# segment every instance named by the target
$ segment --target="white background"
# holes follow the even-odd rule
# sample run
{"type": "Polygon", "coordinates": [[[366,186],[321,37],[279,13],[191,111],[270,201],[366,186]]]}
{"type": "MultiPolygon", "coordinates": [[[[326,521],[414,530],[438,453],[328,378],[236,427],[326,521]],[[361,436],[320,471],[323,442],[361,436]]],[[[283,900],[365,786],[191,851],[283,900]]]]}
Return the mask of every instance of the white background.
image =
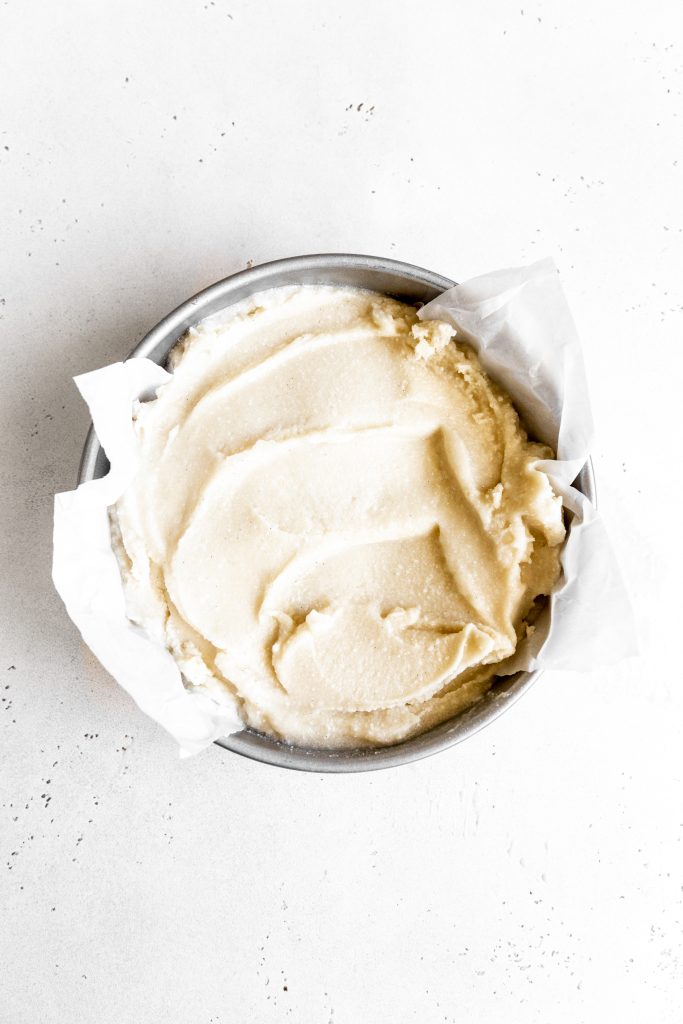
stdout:
{"type": "Polygon", "coordinates": [[[683,838],[681,624],[681,339],[683,324],[683,16],[678,2],[394,2],[301,0],[5,0],[0,7],[0,247],[2,587],[0,686],[0,1022],[11,1024],[167,1024],[407,1022],[680,1022],[683,1011],[683,838]],[[171,740],[143,717],[84,648],[50,584],[52,494],[73,486],[88,417],[70,377],[123,357],[164,314],[193,292],[251,262],[313,251],[365,252],[405,259],[457,279],[552,254],[560,267],[584,344],[597,424],[595,462],[600,498],[641,621],[641,658],[587,675],[549,674],[502,719],[465,744],[419,764],[364,776],[330,777],[289,773],[245,761],[215,748],[181,763],[171,740]]]}

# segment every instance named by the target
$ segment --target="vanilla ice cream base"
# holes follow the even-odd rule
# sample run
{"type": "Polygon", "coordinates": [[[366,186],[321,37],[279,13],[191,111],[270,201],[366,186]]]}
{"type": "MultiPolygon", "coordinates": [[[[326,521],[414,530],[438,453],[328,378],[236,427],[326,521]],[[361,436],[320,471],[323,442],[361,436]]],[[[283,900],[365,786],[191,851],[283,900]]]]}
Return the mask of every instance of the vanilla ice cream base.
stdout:
{"type": "Polygon", "coordinates": [[[188,688],[197,688],[219,703],[235,703],[247,726],[301,746],[338,748],[396,743],[454,715],[485,693],[557,581],[564,530],[562,505],[538,463],[554,453],[528,440],[510,400],[486,376],[472,350],[460,342],[452,325],[418,320],[416,309],[373,292],[340,287],[302,286],[266,290],[209,318],[188,332],[171,354],[172,380],[134,410],[139,459],[134,480],[111,511],[113,543],[120,563],[129,617],[173,653],[188,688]]]}

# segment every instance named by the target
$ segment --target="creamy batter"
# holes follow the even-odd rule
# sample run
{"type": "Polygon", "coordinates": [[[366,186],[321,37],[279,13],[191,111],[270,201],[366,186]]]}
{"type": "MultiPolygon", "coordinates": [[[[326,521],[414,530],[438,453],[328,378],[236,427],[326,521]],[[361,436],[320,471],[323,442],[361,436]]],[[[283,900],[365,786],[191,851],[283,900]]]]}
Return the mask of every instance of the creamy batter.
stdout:
{"type": "Polygon", "coordinates": [[[559,575],[559,549],[564,537],[562,506],[537,462],[554,456],[547,448],[529,442],[509,399],[486,377],[474,354],[445,322],[419,322],[415,309],[369,291],[306,286],[265,291],[193,328],[172,353],[173,378],[152,401],[137,406],[135,424],[141,457],[135,481],[117,503],[112,518],[130,618],[166,645],[179,663],[187,686],[207,690],[217,701],[236,701],[247,725],[298,744],[333,747],[390,744],[433,726],[479,698],[522,636],[542,594],[547,596],[559,575]]]}

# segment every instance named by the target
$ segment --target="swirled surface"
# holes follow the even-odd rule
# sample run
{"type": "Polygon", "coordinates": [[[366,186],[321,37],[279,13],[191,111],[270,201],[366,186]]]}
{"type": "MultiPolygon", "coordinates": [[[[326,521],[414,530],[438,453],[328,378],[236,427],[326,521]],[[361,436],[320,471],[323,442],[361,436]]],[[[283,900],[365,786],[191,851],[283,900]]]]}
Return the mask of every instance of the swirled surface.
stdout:
{"type": "Polygon", "coordinates": [[[510,401],[488,380],[471,350],[459,343],[449,324],[418,321],[414,308],[361,290],[309,286],[266,291],[192,329],[173,354],[174,375],[154,401],[141,404],[135,417],[141,463],[134,483],[116,505],[116,536],[130,616],[169,647],[189,684],[220,700],[235,700],[249,725],[295,742],[323,746],[391,743],[431,726],[476,699],[489,685],[499,662],[513,653],[535,599],[551,590],[559,571],[559,548],[564,536],[561,505],[537,462],[553,453],[528,441],[510,401]]]}

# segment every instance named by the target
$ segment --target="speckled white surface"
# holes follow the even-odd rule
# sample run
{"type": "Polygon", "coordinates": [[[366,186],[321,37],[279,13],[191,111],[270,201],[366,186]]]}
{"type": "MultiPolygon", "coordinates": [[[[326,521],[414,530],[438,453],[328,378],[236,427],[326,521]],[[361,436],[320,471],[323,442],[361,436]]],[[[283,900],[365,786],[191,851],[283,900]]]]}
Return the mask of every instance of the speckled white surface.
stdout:
{"type": "Polygon", "coordinates": [[[346,3],[183,0],[45,3],[40,0],[5,0],[0,7],[3,82],[0,124],[0,330],[2,529],[0,859],[0,1021],[15,1024],[226,1024],[234,1022],[524,1022],[680,1021],[683,980],[683,803],[681,726],[683,682],[675,653],[680,627],[680,508],[680,392],[683,315],[683,42],[678,4],[567,3],[346,3]],[[50,583],[51,494],[73,484],[88,417],[70,377],[122,357],[163,314],[197,289],[252,262],[309,251],[358,251],[396,256],[458,278],[551,254],[559,263],[584,341],[598,430],[595,463],[601,499],[642,624],[642,657],[614,669],[583,676],[549,674],[502,720],[457,749],[401,770],[355,777],[308,777],[247,763],[217,749],[179,763],[173,743],[141,716],[82,646],[50,583]]]}

